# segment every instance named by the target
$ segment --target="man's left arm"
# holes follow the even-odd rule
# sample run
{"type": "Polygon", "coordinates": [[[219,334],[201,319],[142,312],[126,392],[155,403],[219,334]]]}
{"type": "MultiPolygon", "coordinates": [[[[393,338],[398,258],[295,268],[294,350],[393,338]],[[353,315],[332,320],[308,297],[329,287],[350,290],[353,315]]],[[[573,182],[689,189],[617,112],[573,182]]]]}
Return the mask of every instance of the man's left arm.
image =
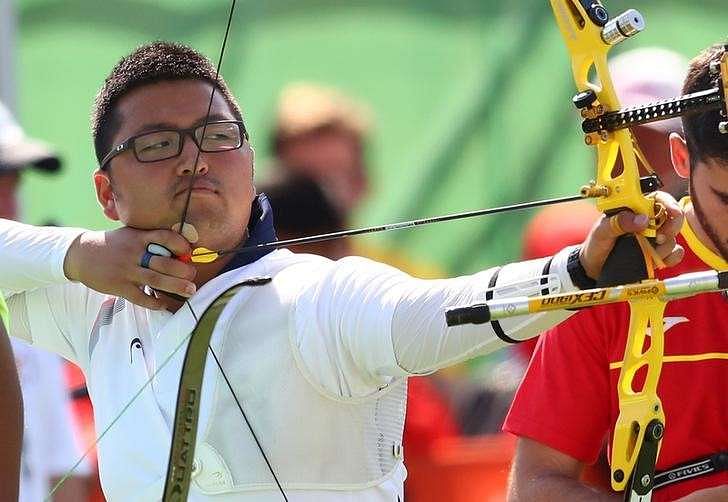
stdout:
{"type": "MultiPolygon", "coordinates": [[[[572,279],[573,267],[566,267],[572,250],[564,249],[551,258],[515,263],[491,269],[466,277],[430,281],[413,278],[394,268],[360,258],[345,258],[327,270],[316,274],[296,300],[295,319],[298,349],[310,372],[335,375],[334,390],[348,388],[353,395],[360,395],[385,385],[394,377],[428,373],[452,364],[499,349],[509,342],[520,341],[533,337],[566,319],[570,314],[561,310],[480,325],[446,327],[445,311],[450,307],[472,304],[493,298],[542,294],[545,284],[541,279],[548,273],[559,277],[562,292],[576,289],[572,279]],[[336,368],[320,368],[322,360],[331,362],[336,368]],[[338,380],[345,377],[351,379],[342,386],[338,380]],[[526,289],[511,287],[516,283],[526,285],[526,289]]],[[[593,229],[580,250],[578,260],[584,276],[597,277],[617,238],[608,219],[604,217],[593,229]]],[[[663,200],[670,218],[662,228],[657,251],[669,265],[680,261],[683,251],[674,241],[682,222],[682,211],[672,198],[663,200]]],[[[647,219],[625,210],[618,215],[620,227],[627,232],[639,232],[647,226],[647,219]]]]}
{"type": "MultiPolygon", "coordinates": [[[[448,307],[482,302],[486,297],[533,296],[545,293],[544,281],[533,281],[551,273],[559,277],[562,292],[586,286],[573,267],[566,267],[573,250],[567,248],[550,258],[515,263],[463,278],[438,281],[405,281],[392,288],[396,297],[392,315],[390,336],[398,368],[409,374],[427,373],[472,357],[494,351],[506,344],[529,339],[565,320],[571,313],[560,311],[533,315],[480,325],[474,325],[449,328],[445,326],[444,313],[448,307]],[[523,290],[507,287],[514,284],[527,284],[530,280],[533,284],[523,290]]],[[[592,230],[580,249],[579,262],[586,278],[597,278],[618,237],[614,233],[608,217],[604,217],[592,230]]],[[[662,229],[656,249],[668,266],[679,262],[684,252],[675,239],[682,223],[682,213],[675,200],[663,196],[660,201],[666,206],[669,217],[662,229]]],[[[624,211],[618,215],[619,225],[626,232],[640,232],[647,224],[646,218],[624,211]]],[[[360,338],[354,338],[351,343],[357,343],[360,338]]]]}

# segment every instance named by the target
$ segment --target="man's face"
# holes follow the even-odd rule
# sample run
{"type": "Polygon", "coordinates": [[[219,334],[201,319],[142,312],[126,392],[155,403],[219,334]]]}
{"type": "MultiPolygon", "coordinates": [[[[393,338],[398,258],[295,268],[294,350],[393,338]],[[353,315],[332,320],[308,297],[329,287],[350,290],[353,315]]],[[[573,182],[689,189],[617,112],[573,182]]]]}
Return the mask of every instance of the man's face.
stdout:
{"type": "Polygon", "coordinates": [[[18,209],[17,190],[19,183],[19,175],[17,171],[5,172],[0,171],[0,218],[13,219],[17,219],[18,215],[18,209]]]}
{"type": "Polygon", "coordinates": [[[718,161],[713,159],[697,162],[695,167],[690,172],[690,193],[696,215],[701,226],[724,259],[728,260],[728,163],[718,161]]]}
{"type": "MultiPolygon", "coordinates": [[[[140,163],[130,149],[114,158],[105,172],[98,171],[94,176],[99,200],[107,216],[129,226],[143,229],[170,228],[180,221],[199,149],[187,134],[180,156],[169,159],[147,163],[140,163]]],[[[246,140],[240,149],[213,153],[200,153],[186,221],[194,225],[200,236],[199,244],[212,249],[218,249],[236,245],[243,240],[255,192],[253,181],[253,152],[246,140]]],[[[192,128],[203,124],[213,87],[208,83],[196,80],[183,80],[157,83],[143,86],[132,91],[120,100],[116,109],[121,125],[112,142],[114,146],[137,134],[162,129],[192,128]]],[[[221,93],[215,92],[209,120],[235,120],[233,113],[221,93]]]]}

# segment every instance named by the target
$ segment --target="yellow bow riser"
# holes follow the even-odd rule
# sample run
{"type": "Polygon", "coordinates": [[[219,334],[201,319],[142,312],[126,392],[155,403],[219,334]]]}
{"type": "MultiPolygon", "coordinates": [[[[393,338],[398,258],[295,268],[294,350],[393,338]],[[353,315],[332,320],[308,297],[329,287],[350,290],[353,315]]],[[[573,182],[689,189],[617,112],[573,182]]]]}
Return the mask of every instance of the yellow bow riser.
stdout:
{"type": "MultiPolygon", "coordinates": [[[[657,418],[660,430],[664,424],[664,415],[656,390],[661,368],[663,352],[663,317],[665,301],[653,295],[647,298],[634,297],[630,300],[630,323],[622,368],[618,385],[620,414],[616,424],[612,447],[612,487],[619,491],[625,490],[632,474],[643,444],[648,423],[657,418]],[[640,390],[635,388],[637,372],[643,367],[647,373],[646,381],[640,390]]],[[[579,93],[574,100],[584,119],[592,119],[621,107],[609,73],[607,55],[612,46],[645,28],[643,18],[635,9],[609,20],[608,14],[598,2],[582,2],[575,0],[550,0],[560,31],[569,51],[573,75],[579,93]],[[589,82],[590,72],[596,77],[597,83],[589,82]]],[[[642,261],[647,278],[654,278],[654,255],[646,238],[654,238],[665,212],[650,198],[643,195],[640,183],[639,161],[642,157],[629,130],[623,129],[610,132],[605,130],[586,134],[584,142],[597,148],[597,165],[596,180],[582,188],[582,196],[597,198],[597,209],[608,215],[626,209],[649,217],[648,228],[636,239],[625,236],[619,239],[614,253],[633,261],[642,261]],[[623,167],[617,171],[615,166],[620,158],[623,167]]],[[[620,266],[617,260],[610,260],[605,265],[605,275],[619,284],[620,266]]]]}
{"type": "MultiPolygon", "coordinates": [[[[629,22],[634,34],[645,26],[640,14],[631,9],[603,26],[590,22],[589,16],[579,2],[571,0],[550,0],[558,25],[571,57],[572,74],[579,92],[590,90],[595,93],[597,99],[582,109],[582,116],[586,118],[603,114],[607,111],[620,109],[620,105],[608,68],[607,55],[615,43],[624,39],[610,34],[620,19],[629,22]],[[598,84],[588,81],[591,70],[599,80],[598,84]]],[[[598,165],[595,182],[583,189],[584,196],[597,198],[597,208],[607,214],[623,209],[630,209],[636,213],[647,215],[650,219],[650,224],[644,233],[645,237],[655,237],[657,225],[654,200],[646,198],[641,192],[638,158],[631,132],[625,129],[611,132],[604,131],[586,135],[585,142],[597,148],[598,165]],[[613,172],[618,157],[622,158],[623,170],[617,173],[613,172]]]]}

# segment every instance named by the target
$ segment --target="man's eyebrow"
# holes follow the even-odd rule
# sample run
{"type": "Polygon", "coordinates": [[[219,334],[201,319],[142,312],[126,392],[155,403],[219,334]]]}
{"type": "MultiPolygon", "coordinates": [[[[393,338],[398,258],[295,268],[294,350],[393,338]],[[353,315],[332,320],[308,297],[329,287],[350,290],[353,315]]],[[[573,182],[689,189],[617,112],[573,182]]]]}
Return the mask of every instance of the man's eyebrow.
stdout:
{"type": "Polygon", "coordinates": [[[136,129],[133,135],[142,134],[146,132],[150,132],[160,130],[177,129],[176,125],[170,123],[164,122],[153,123],[145,124],[136,129]]]}
{"type": "MultiPolygon", "coordinates": [[[[159,130],[174,130],[179,129],[178,125],[167,122],[158,122],[141,125],[132,135],[136,135],[159,130]]],[[[214,113],[209,115],[209,117],[203,116],[194,122],[190,127],[197,127],[204,124],[206,117],[208,122],[227,120],[237,120],[233,117],[227,116],[221,113],[214,113]]]]}
{"type": "Polygon", "coordinates": [[[227,116],[222,113],[213,113],[208,116],[201,117],[195,122],[194,126],[202,126],[205,122],[205,118],[209,122],[228,120],[237,120],[233,117],[227,116]]]}

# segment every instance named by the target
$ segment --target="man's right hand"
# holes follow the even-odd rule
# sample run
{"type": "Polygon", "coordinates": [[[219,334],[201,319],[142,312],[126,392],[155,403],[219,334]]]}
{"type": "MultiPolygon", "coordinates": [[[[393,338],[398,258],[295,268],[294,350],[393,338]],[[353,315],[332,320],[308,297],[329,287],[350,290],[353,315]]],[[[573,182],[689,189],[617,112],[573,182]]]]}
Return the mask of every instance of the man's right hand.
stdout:
{"type": "Polygon", "coordinates": [[[195,278],[196,270],[193,265],[169,257],[157,256],[152,257],[147,268],[141,267],[141,261],[149,243],[156,243],[168,249],[176,256],[191,254],[191,247],[188,241],[179,234],[170,230],[141,230],[126,227],[106,232],[85,232],[78,237],[69,248],[64,264],[64,273],[69,280],[80,282],[92,289],[100,292],[123,297],[135,304],[154,310],[162,310],[166,308],[166,302],[162,299],[144,293],[144,285],[155,290],[179,295],[186,298],[192,296],[196,291],[195,278]]]}

